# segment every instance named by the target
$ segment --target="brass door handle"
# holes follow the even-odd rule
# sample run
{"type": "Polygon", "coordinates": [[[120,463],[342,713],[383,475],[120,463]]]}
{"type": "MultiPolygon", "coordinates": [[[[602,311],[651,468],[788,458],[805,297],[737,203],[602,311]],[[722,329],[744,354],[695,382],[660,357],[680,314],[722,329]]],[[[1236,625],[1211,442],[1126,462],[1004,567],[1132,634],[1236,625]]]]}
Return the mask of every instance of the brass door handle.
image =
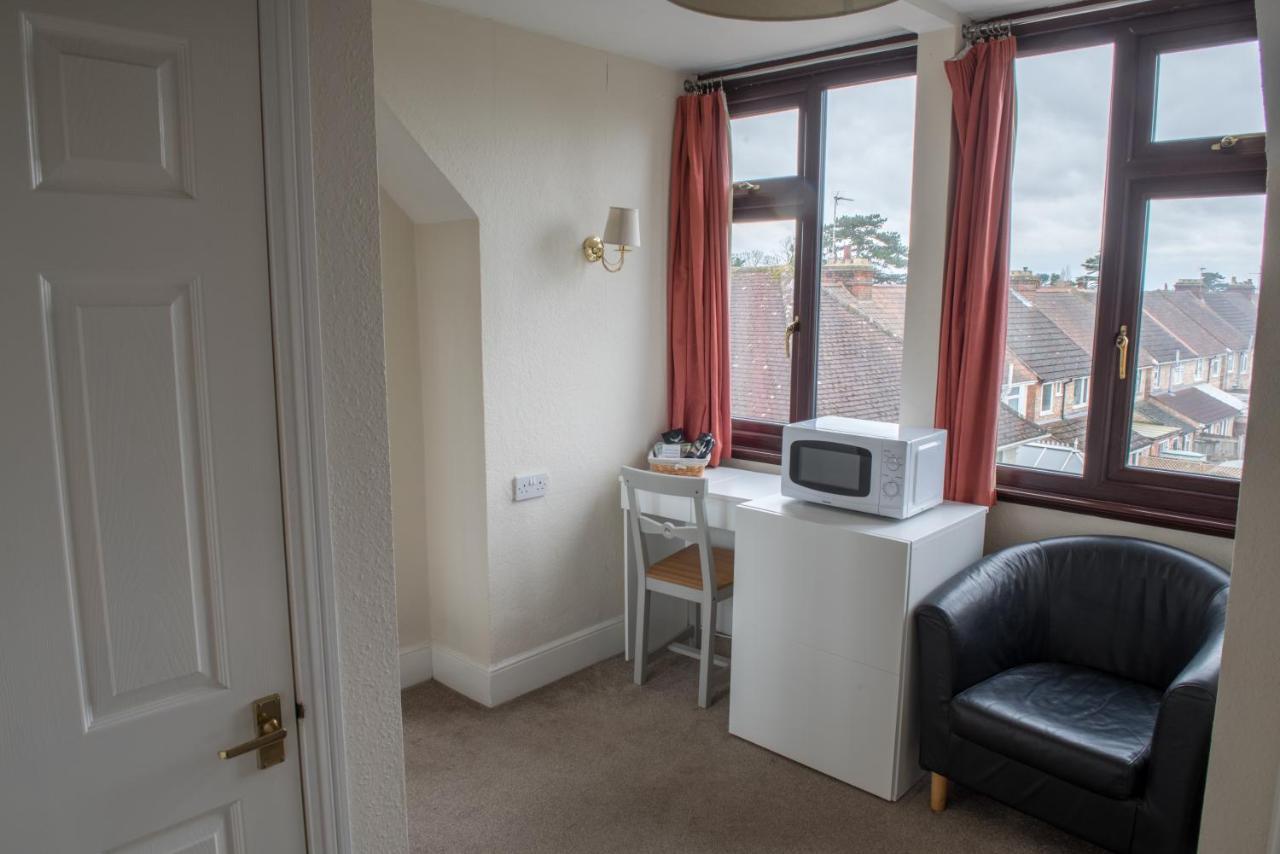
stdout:
{"type": "Polygon", "coordinates": [[[255,701],[252,710],[258,736],[250,740],[218,752],[218,757],[223,760],[230,759],[252,752],[258,752],[258,768],[264,769],[283,762],[285,757],[284,742],[288,735],[288,730],[283,727],[280,720],[281,702],[278,694],[273,694],[255,701]]]}
{"type": "Polygon", "coordinates": [[[784,346],[788,360],[792,357],[792,341],[794,334],[801,328],[801,322],[798,316],[794,316],[791,322],[785,327],[784,338],[784,346]]]}
{"type": "Polygon", "coordinates": [[[1122,325],[1115,341],[1115,345],[1119,352],[1118,378],[1122,380],[1126,379],[1127,367],[1127,356],[1130,341],[1127,330],[1127,325],[1122,325]]]}
{"type": "Polygon", "coordinates": [[[287,737],[288,731],[280,726],[279,721],[273,719],[266,724],[267,733],[258,737],[227,749],[219,751],[218,755],[220,759],[231,759],[262,748],[284,741],[287,737]]]}

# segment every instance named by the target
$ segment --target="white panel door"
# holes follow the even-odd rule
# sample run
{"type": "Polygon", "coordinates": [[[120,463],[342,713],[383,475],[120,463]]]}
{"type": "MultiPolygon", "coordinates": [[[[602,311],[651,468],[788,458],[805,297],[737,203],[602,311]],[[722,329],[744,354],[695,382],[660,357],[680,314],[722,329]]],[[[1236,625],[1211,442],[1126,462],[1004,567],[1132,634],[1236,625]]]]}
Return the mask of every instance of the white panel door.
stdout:
{"type": "Polygon", "coordinates": [[[33,854],[295,852],[305,849],[288,621],[267,262],[256,5],[254,0],[0,1],[0,291],[0,850],[33,854]],[[217,752],[255,737],[251,702],[274,692],[282,697],[285,762],[260,771],[255,753],[220,761],[217,752]]]}

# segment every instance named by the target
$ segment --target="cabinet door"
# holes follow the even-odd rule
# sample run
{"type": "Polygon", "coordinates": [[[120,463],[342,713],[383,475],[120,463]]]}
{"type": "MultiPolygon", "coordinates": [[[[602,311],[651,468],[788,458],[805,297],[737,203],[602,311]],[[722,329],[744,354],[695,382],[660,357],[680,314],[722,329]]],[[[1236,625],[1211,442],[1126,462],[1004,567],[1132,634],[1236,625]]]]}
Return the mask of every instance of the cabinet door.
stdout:
{"type": "Polygon", "coordinates": [[[904,542],[862,534],[840,526],[813,524],[746,507],[739,508],[735,570],[734,618],[739,634],[747,627],[769,637],[808,646],[894,674],[900,671],[907,584],[909,546],[904,542]]]}

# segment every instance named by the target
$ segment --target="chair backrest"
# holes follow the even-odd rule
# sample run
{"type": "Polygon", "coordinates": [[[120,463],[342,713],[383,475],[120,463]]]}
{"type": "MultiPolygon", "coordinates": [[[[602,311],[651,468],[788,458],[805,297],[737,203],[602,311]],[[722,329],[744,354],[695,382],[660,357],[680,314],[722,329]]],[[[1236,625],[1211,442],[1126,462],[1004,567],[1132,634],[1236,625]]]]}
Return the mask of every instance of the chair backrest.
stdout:
{"type": "Polygon", "coordinates": [[[1162,689],[1182,670],[1220,620],[1229,584],[1227,573],[1212,563],[1176,548],[1136,538],[1108,536],[1071,536],[1013,546],[982,559],[964,575],[984,578],[986,587],[1000,591],[1004,616],[989,628],[1016,646],[1016,663],[1055,661],[1089,667],[1162,689]]]}
{"type": "Polygon", "coordinates": [[[643,574],[652,564],[645,534],[659,534],[669,539],[678,539],[698,547],[704,592],[714,593],[715,568],[705,507],[706,483],[705,478],[663,474],[624,466],[620,473],[626,491],[630,522],[630,538],[633,542],[639,570],[643,574]],[[689,499],[692,503],[693,524],[674,522],[667,518],[642,511],[638,493],[689,499]]]}
{"type": "Polygon", "coordinates": [[[1075,536],[1039,542],[1048,618],[1046,645],[1051,658],[1095,668],[1163,689],[1189,661],[1215,622],[1212,610],[1225,607],[1225,591],[1230,582],[1226,572],[1212,563],[1177,548],[1140,539],[1123,537],[1075,536]]]}

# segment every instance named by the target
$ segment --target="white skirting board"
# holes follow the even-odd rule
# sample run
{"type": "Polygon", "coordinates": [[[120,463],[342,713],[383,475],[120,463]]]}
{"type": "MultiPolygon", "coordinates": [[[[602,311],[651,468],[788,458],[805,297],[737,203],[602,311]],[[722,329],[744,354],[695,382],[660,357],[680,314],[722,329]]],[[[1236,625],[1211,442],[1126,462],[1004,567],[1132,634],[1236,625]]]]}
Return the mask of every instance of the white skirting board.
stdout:
{"type": "Polygon", "coordinates": [[[430,680],[433,676],[433,654],[430,642],[400,649],[399,656],[400,684],[402,690],[417,684],[430,680]]]}
{"type": "MultiPolygon", "coordinates": [[[[496,706],[569,675],[619,653],[623,644],[623,617],[617,616],[487,667],[437,643],[429,645],[431,677],[461,694],[488,707],[496,706]]],[[[402,688],[414,683],[406,681],[406,656],[419,654],[414,650],[404,650],[401,654],[402,688]]]]}

